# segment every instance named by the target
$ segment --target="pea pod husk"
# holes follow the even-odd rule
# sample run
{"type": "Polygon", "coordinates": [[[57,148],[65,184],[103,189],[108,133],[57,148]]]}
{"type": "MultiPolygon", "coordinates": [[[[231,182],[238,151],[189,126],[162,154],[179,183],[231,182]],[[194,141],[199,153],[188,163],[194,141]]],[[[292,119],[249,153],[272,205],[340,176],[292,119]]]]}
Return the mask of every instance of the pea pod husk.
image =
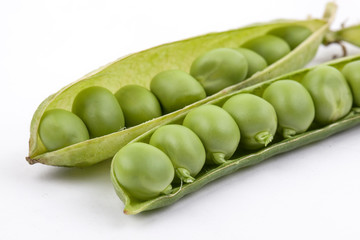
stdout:
{"type": "MultiPolygon", "coordinates": [[[[246,154],[238,152],[227,162],[219,166],[209,166],[198,174],[194,182],[190,184],[185,184],[175,187],[170,195],[161,195],[153,199],[144,202],[140,202],[130,196],[119,184],[114,175],[111,166],[111,177],[116,192],[120,199],[124,202],[125,206],[124,213],[129,214],[136,214],[140,212],[162,207],[172,204],[184,196],[199,189],[203,186],[221,177],[229,174],[241,168],[256,164],[273,156],[308,144],[328,137],[336,133],[360,124],[360,108],[354,108],[347,116],[329,125],[319,128],[313,128],[301,134],[296,135],[292,138],[276,141],[265,148],[258,151],[254,151],[246,154]]],[[[312,70],[315,67],[311,67],[291,73],[236,91],[220,97],[207,103],[221,106],[226,100],[238,93],[250,93],[261,96],[264,90],[273,82],[285,79],[291,79],[300,81],[308,71],[312,70]]],[[[326,64],[341,70],[346,63],[360,59],[360,55],[349,57],[330,62],[326,64]]],[[[138,137],[130,142],[147,142],[154,129],[138,137]]],[[[181,123],[181,119],[176,120],[181,123]]]]}
{"type": "Polygon", "coordinates": [[[176,42],[162,45],[121,58],[87,75],[63,88],[43,101],[35,112],[31,122],[29,146],[29,155],[26,159],[31,164],[39,162],[47,165],[64,166],[88,166],[113,157],[120,148],[138,136],[155,127],[175,120],[181,117],[192,108],[213,100],[235,90],[243,88],[300,68],[313,58],[327,31],[336,9],[335,4],[331,3],[327,6],[323,19],[316,19],[301,21],[282,20],[264,24],[260,24],[219,33],[212,33],[176,42]],[[231,86],[217,93],[182,109],[127,129],[100,137],[95,138],[51,152],[47,152],[38,135],[39,123],[44,112],[56,108],[70,110],[75,96],[83,89],[92,86],[100,86],[105,87],[114,93],[122,86],[129,84],[137,84],[148,88],[152,77],[163,70],[178,69],[189,72],[191,64],[196,57],[209,50],[220,47],[237,47],[250,39],[262,35],[275,28],[294,24],[308,27],[313,33],[305,41],[283,58],[239,84],[231,86]]]}

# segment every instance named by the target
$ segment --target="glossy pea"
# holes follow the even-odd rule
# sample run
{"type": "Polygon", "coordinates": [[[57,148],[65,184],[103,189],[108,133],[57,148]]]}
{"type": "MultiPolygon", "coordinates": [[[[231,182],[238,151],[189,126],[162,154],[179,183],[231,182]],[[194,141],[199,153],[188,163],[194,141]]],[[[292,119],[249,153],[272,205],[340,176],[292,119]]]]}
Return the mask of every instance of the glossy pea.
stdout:
{"type": "Polygon", "coordinates": [[[61,109],[53,109],[45,112],[41,120],[39,128],[39,135],[42,142],[48,151],[53,151],[77,143],[88,140],[89,136],[88,130],[82,120],[77,116],[71,112],[61,109]]]}
{"type": "Polygon", "coordinates": [[[125,121],[127,127],[131,127],[142,123],[162,115],[161,108],[160,104],[155,95],[150,91],[144,87],[137,85],[126,85],[118,90],[115,95],[122,110],[124,115],[125,121]]]}
{"type": "Polygon", "coordinates": [[[158,73],[152,80],[150,84],[150,89],[156,96],[159,100],[162,106],[164,111],[167,113],[180,109],[190,104],[200,100],[206,97],[206,94],[202,86],[192,76],[185,72],[180,70],[169,70],[158,73]]]}
{"type": "Polygon", "coordinates": [[[248,69],[246,78],[248,78],[250,77],[257,72],[262,70],[266,68],[267,66],[267,64],[264,58],[257,53],[249,49],[243,48],[238,48],[234,49],[241,53],[245,57],[248,64],[248,69]]]}
{"type": "Polygon", "coordinates": [[[134,197],[141,200],[147,200],[156,197],[162,193],[167,194],[171,189],[171,185],[174,175],[174,168],[168,156],[157,148],[145,143],[135,142],[137,143],[131,143],[120,149],[113,158],[113,168],[117,181],[134,197]]]}
{"type": "Polygon", "coordinates": [[[314,102],[315,106],[315,119],[318,123],[323,124],[328,124],[333,122],[343,117],[350,111],[352,104],[352,98],[351,91],[344,77],[339,70],[333,67],[329,66],[319,66],[307,73],[304,77],[301,82],[309,92],[314,102]]]}
{"type": "Polygon", "coordinates": [[[248,69],[248,65],[245,57],[239,52],[233,49],[229,48],[218,48],[209,51],[198,57],[191,65],[190,74],[199,81],[204,88],[207,95],[211,95],[227,87],[235,84],[240,82],[245,79],[248,69]]]}
{"type": "Polygon", "coordinates": [[[270,35],[264,35],[250,40],[240,47],[247,48],[256,52],[263,57],[266,61],[268,65],[270,65],[275,62],[277,61],[286,55],[290,52],[290,48],[288,44],[282,39],[276,36],[270,35]]]}
{"type": "Polygon", "coordinates": [[[266,146],[272,141],[276,131],[277,127],[277,118],[276,113],[272,105],[263,99],[255,95],[251,94],[243,93],[234,96],[230,98],[224,103],[223,107],[233,118],[236,122],[240,130],[241,134],[241,138],[240,143],[241,147],[248,149],[258,149],[266,146]]]}
{"type": "Polygon", "coordinates": [[[359,107],[360,107],[360,60],[352,62],[351,62],[345,65],[343,69],[342,68],[342,73],[345,77],[351,88],[354,100],[354,104],[359,107]]]}
{"type": "Polygon", "coordinates": [[[82,119],[87,127],[89,131],[91,137],[98,137],[118,131],[124,127],[124,117],[121,109],[114,95],[108,90],[105,88],[96,86],[87,88],[78,93],[73,102],[72,111],[82,119]]]}
{"type": "Polygon", "coordinates": [[[183,122],[183,125],[191,129],[201,140],[207,152],[207,162],[212,163],[219,164],[223,163],[233,155],[240,141],[240,131],[234,119],[222,108],[214,105],[203,105],[192,110],[187,114],[183,122]]]}
{"type": "Polygon", "coordinates": [[[269,34],[277,36],[281,38],[286,41],[289,45],[291,49],[295,48],[300,44],[307,38],[312,34],[312,31],[306,27],[302,26],[286,26],[282,27],[276,28],[270,31],[269,34]]]}
{"type": "Polygon", "coordinates": [[[195,181],[194,177],[198,174],[204,165],[205,164],[206,154],[204,147],[200,139],[193,131],[186,127],[181,125],[169,124],[158,128],[152,135],[150,139],[149,144],[153,145],[163,151],[169,157],[172,162],[175,169],[176,175],[185,182],[189,183],[195,181]]]}
{"type": "Polygon", "coordinates": [[[271,85],[266,88],[263,94],[263,98],[267,101],[274,107],[277,114],[279,127],[277,128],[284,138],[288,138],[300,133],[305,132],[310,126],[314,119],[315,115],[315,110],[314,103],[309,93],[305,88],[305,87],[296,81],[292,80],[281,80],[271,84],[271,85]]]}

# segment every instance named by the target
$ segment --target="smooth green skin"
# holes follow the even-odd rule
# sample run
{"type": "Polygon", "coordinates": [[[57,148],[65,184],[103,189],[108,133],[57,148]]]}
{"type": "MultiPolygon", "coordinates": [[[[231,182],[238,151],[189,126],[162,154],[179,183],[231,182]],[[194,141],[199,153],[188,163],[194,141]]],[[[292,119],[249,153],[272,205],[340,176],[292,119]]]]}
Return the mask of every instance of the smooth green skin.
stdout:
{"type": "Polygon", "coordinates": [[[286,26],[284,27],[276,28],[270,31],[269,34],[277,36],[281,38],[287,42],[291,49],[295,48],[300,44],[307,38],[312,34],[312,31],[306,27],[302,26],[286,26]]]}
{"type": "Polygon", "coordinates": [[[207,95],[211,95],[227,87],[238,83],[244,80],[247,74],[248,68],[248,64],[245,57],[239,52],[233,49],[229,48],[218,48],[209,51],[198,57],[192,64],[190,70],[190,74],[199,81],[204,88],[207,95]]]}
{"type": "Polygon", "coordinates": [[[123,113],[114,95],[110,91],[105,88],[101,87],[90,87],[83,90],[75,97],[72,108],[72,112],[79,116],[84,122],[87,127],[92,138],[98,137],[118,131],[125,126],[123,113]]]}
{"type": "Polygon", "coordinates": [[[180,70],[168,70],[159,73],[152,79],[150,85],[150,89],[156,96],[159,100],[166,114],[167,113],[172,112],[182,108],[190,104],[205,98],[206,94],[202,86],[192,76],[185,72],[180,70]]]}
{"type": "Polygon", "coordinates": [[[354,104],[359,107],[360,107],[360,60],[356,61],[346,64],[342,70],[342,73],[345,77],[350,86],[354,100],[354,104]]]}
{"type": "Polygon", "coordinates": [[[117,181],[134,197],[140,200],[145,200],[153,198],[159,195],[168,189],[174,177],[174,168],[168,156],[163,152],[157,148],[148,144],[142,143],[130,143],[119,150],[113,159],[114,163],[114,170],[117,181]]]}
{"type": "Polygon", "coordinates": [[[250,40],[240,47],[247,48],[254,51],[263,57],[266,61],[268,65],[270,65],[275,62],[277,61],[289,53],[291,52],[290,47],[287,43],[287,42],[280,38],[276,36],[270,35],[264,35],[250,40]]]}
{"type": "Polygon", "coordinates": [[[333,67],[327,66],[319,66],[306,74],[301,82],[309,92],[314,102],[315,106],[315,121],[321,124],[328,124],[334,122],[339,119],[343,117],[350,111],[352,104],[352,96],[351,91],[344,77],[339,70],[333,67]]]}
{"type": "Polygon", "coordinates": [[[166,125],[159,128],[153,133],[150,139],[149,144],[154,146],[158,148],[168,155],[174,166],[176,170],[180,168],[187,170],[187,171],[190,176],[182,175],[182,172],[176,171],[178,177],[186,182],[192,182],[191,176],[194,177],[200,172],[205,163],[206,155],[205,149],[200,139],[193,131],[186,127],[181,125],[171,124],[170,125],[166,125]]]}
{"type": "Polygon", "coordinates": [[[237,148],[240,140],[240,131],[234,119],[222,108],[214,105],[202,105],[190,111],[186,116],[183,122],[183,125],[191,129],[201,140],[207,152],[207,159],[209,163],[213,163],[220,164],[224,162],[232,156],[237,148]]]}
{"type": "Polygon", "coordinates": [[[45,112],[41,120],[39,128],[39,135],[42,142],[44,144],[48,151],[52,151],[77,143],[88,140],[89,138],[89,134],[87,129],[83,121],[77,116],[71,112],[61,109],[53,109],[45,112]]]}
{"type": "Polygon", "coordinates": [[[268,66],[264,58],[257,53],[249,49],[243,48],[235,48],[235,50],[241,53],[246,59],[248,66],[248,71],[246,77],[246,79],[250,77],[257,72],[262,70],[266,68],[268,66]]]}
{"type": "Polygon", "coordinates": [[[278,129],[284,138],[288,138],[300,133],[305,132],[310,126],[314,119],[315,115],[315,108],[314,103],[309,93],[303,85],[296,81],[292,80],[280,80],[269,85],[264,92],[262,97],[271,104],[274,108],[276,112],[278,119],[278,129]]]}
{"type": "Polygon", "coordinates": [[[243,148],[248,149],[257,149],[261,148],[265,146],[272,141],[274,135],[275,135],[277,127],[277,116],[275,111],[271,104],[261,98],[257,96],[252,94],[243,93],[234,96],[230,98],[224,103],[223,107],[233,118],[236,122],[239,128],[241,133],[241,137],[240,144],[243,148]]]}
{"type": "Polygon", "coordinates": [[[134,85],[130,84],[123,87],[118,90],[115,95],[122,110],[124,115],[125,121],[127,127],[132,127],[162,115],[161,107],[159,102],[155,95],[150,91],[144,87],[138,85],[134,85]]]}

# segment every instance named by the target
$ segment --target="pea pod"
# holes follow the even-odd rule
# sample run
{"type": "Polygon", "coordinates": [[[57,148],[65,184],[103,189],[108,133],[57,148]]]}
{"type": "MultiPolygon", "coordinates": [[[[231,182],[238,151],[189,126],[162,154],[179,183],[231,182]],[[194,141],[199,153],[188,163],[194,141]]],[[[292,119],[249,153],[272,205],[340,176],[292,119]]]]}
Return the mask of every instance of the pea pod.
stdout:
{"type": "Polygon", "coordinates": [[[337,43],[343,41],[345,41],[360,47],[360,24],[356,25],[354,25],[349,27],[343,28],[337,31],[329,31],[326,35],[324,42],[326,45],[332,43],[337,43]]]}
{"type": "Polygon", "coordinates": [[[124,57],[88,74],[79,80],[63,88],[43,101],[35,112],[31,123],[28,162],[32,164],[39,162],[44,164],[62,166],[88,166],[113,157],[120,148],[138,136],[157,126],[165,124],[182,117],[191,109],[222,96],[228,93],[263,81],[300,68],[310,61],[314,56],[327,30],[335,12],[336,6],[330,3],[327,8],[323,19],[316,19],[301,21],[279,21],[255,25],[228,31],[208,34],[159,46],[124,57]],[[202,54],[210,50],[221,47],[236,48],[253,38],[259,37],[276,28],[294,25],[305,26],[313,32],[302,44],[281,59],[247,79],[206,98],[185,107],[179,110],[118,132],[95,138],[82,142],[51,152],[47,151],[38,134],[39,124],[44,112],[55,108],[70,110],[76,95],[85,88],[96,86],[104,87],[114,93],[123,86],[130,84],[137,84],[149,89],[151,78],[163,70],[177,69],[188,72],[193,61],[202,54]]]}
{"type": "MultiPolygon", "coordinates": [[[[127,193],[118,183],[114,175],[113,168],[111,171],[112,181],[116,192],[125,205],[124,213],[129,214],[135,214],[140,212],[162,207],[171,204],[175,202],[184,196],[199,189],[205,185],[221,177],[229,174],[241,168],[256,164],[275,155],[295,149],[310,143],[324,139],[336,133],[360,124],[360,112],[359,108],[354,108],[347,116],[337,121],[327,125],[316,127],[296,135],[291,138],[277,140],[260,150],[253,151],[245,155],[240,152],[236,152],[230,160],[220,165],[209,165],[198,174],[196,179],[193,183],[181,185],[174,185],[171,193],[141,202],[134,200],[132,196],[127,193]]],[[[307,73],[314,69],[314,67],[305,69],[300,70],[263,82],[250,87],[233,92],[213,100],[207,104],[211,104],[221,106],[231,97],[241,93],[249,93],[261,96],[267,87],[271,85],[272,83],[286,79],[291,79],[300,82],[307,73]]],[[[360,60],[360,55],[341,59],[327,63],[327,64],[337,69],[342,69],[344,65],[350,62],[360,60]]],[[[131,142],[147,142],[152,133],[156,130],[154,129],[138,137],[131,142]]],[[[182,121],[180,117],[177,121],[182,121]]]]}

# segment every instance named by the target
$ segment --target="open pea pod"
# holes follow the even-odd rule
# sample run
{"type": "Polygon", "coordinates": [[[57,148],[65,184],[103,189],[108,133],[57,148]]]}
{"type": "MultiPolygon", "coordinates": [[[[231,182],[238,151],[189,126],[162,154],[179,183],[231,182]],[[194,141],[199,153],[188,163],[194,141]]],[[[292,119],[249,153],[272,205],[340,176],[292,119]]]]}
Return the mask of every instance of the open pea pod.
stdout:
{"type": "MultiPolygon", "coordinates": [[[[119,184],[114,172],[114,160],[111,166],[111,177],[116,192],[125,205],[124,213],[129,214],[136,214],[140,212],[162,207],[172,204],[184,196],[199,189],[203,186],[221,177],[229,174],[241,168],[256,164],[273,156],[308,144],[328,137],[336,133],[360,124],[360,108],[353,108],[349,114],[337,121],[328,125],[320,127],[312,127],[310,130],[287,139],[280,139],[276,140],[265,148],[259,150],[242,153],[237,151],[230,160],[220,165],[211,165],[205,166],[192,183],[186,184],[179,184],[173,183],[173,188],[172,193],[165,195],[161,195],[153,199],[145,201],[139,201],[134,198],[119,184]]],[[[283,79],[291,79],[299,82],[307,73],[315,67],[305,69],[296,71],[243,89],[232,92],[206,103],[221,106],[226,100],[235,95],[241,93],[249,93],[261,96],[263,92],[270,84],[283,79]]],[[[360,60],[360,55],[349,57],[330,62],[326,64],[341,70],[345,64],[356,60],[360,60]]],[[[156,128],[129,142],[141,142],[148,143],[152,133],[158,128],[156,128]]],[[[185,116],[181,114],[176,120],[170,123],[181,123],[185,116]]]]}
{"type": "Polygon", "coordinates": [[[31,122],[29,148],[29,155],[26,159],[31,164],[39,162],[44,164],[60,166],[88,166],[113,157],[118,150],[133,139],[157,126],[168,123],[182,116],[192,108],[218,98],[229,92],[249,86],[294,70],[301,68],[313,58],[324,36],[335,13],[336,6],[330,2],[327,6],[323,19],[314,19],[302,21],[285,20],[256,25],[218,33],[212,33],[188,39],[162,45],[124,57],[88,74],[79,80],[63,88],[43,101],[36,111],[31,122]],[[217,93],[177,111],[170,113],[133,127],[100,137],[95,138],[53,151],[47,151],[38,134],[40,121],[44,113],[49,110],[58,108],[67,110],[71,110],[74,99],[81,90],[93,86],[99,86],[107,88],[113,93],[123,86],[129,84],[137,84],[148,88],[152,77],[163,70],[178,69],[188,72],[193,61],[200,55],[212,49],[222,47],[236,48],[251,39],[263,35],[276,28],[293,25],[304,26],[313,31],[310,36],[288,54],[276,62],[242,82],[227,88],[217,93]]]}

